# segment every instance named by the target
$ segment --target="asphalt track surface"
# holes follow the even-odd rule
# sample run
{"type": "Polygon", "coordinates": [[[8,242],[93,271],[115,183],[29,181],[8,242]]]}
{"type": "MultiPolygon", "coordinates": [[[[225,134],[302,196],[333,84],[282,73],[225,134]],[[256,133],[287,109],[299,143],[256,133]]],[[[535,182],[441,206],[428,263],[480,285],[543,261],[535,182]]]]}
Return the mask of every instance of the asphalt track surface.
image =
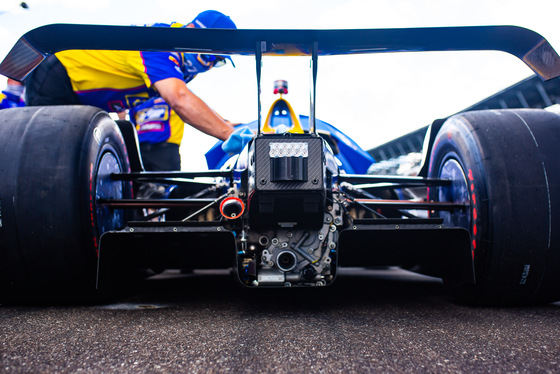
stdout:
{"type": "Polygon", "coordinates": [[[225,272],[160,276],[145,282],[129,296],[112,304],[92,306],[0,306],[0,372],[11,373],[67,372],[178,373],[332,373],[418,372],[422,373],[560,373],[560,303],[536,307],[508,308],[473,308],[453,303],[440,281],[393,269],[383,271],[351,269],[343,274],[333,286],[319,289],[247,290],[236,285],[225,272]]]}

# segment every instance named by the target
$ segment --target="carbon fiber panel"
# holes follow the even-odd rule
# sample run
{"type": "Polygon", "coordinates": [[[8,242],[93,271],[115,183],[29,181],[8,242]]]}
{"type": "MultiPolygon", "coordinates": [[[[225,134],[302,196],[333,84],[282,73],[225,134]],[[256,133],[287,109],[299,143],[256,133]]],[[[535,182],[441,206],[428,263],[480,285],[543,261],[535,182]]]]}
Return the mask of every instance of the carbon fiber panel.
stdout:
{"type": "Polygon", "coordinates": [[[255,189],[259,191],[285,191],[289,190],[302,191],[315,191],[322,190],[324,182],[323,177],[324,172],[323,157],[322,138],[316,137],[296,137],[269,137],[257,138],[254,143],[255,151],[255,162],[254,166],[255,184],[255,189]],[[307,181],[273,181],[270,152],[270,143],[303,143],[305,142],[308,146],[307,177],[307,181]]]}

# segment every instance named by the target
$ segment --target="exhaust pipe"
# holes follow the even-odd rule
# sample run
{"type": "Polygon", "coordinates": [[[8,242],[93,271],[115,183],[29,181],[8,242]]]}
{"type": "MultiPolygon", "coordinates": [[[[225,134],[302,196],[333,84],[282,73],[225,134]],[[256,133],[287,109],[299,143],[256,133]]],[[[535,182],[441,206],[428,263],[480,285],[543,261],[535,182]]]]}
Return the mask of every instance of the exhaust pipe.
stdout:
{"type": "Polygon", "coordinates": [[[234,197],[228,197],[221,202],[220,207],[220,212],[224,218],[229,219],[237,219],[243,214],[244,210],[244,204],[241,199],[234,197]]]}

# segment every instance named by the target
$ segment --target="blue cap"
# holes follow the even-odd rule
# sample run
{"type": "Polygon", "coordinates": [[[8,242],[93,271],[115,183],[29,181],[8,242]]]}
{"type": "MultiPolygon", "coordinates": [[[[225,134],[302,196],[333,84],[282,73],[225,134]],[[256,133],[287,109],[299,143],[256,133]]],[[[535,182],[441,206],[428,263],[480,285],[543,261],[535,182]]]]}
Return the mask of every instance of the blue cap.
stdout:
{"type": "Polygon", "coordinates": [[[237,28],[234,22],[230,18],[230,17],[225,15],[220,12],[213,10],[208,10],[198,14],[192,22],[197,28],[208,28],[231,29],[235,29],[237,28]]]}
{"type": "MultiPolygon", "coordinates": [[[[237,29],[236,25],[229,17],[218,11],[212,10],[208,10],[202,12],[198,14],[192,22],[196,28],[206,28],[229,29],[237,29]]],[[[231,64],[235,67],[232,58],[229,56],[222,56],[231,62],[231,64]]]]}

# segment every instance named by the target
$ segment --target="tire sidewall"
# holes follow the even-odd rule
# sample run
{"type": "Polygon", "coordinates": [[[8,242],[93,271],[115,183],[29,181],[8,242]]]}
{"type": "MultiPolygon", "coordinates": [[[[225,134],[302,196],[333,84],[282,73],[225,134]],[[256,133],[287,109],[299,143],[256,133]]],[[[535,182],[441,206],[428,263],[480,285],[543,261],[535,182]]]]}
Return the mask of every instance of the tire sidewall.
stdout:
{"type": "MultiPolygon", "coordinates": [[[[481,275],[487,273],[487,241],[480,238],[491,238],[491,227],[482,223],[491,221],[490,211],[484,203],[488,201],[486,183],[487,177],[482,166],[482,156],[479,151],[480,145],[477,140],[472,134],[473,130],[468,123],[458,118],[451,118],[441,128],[435,140],[428,171],[428,178],[439,178],[443,164],[451,159],[457,161],[461,167],[465,177],[469,194],[468,209],[469,220],[468,227],[463,227],[471,233],[471,248],[477,282],[482,282],[481,275]]],[[[428,195],[429,201],[437,201],[437,188],[430,188],[428,195]]]]}
{"type": "MultiPolygon", "coordinates": [[[[80,164],[80,215],[82,239],[88,270],[91,275],[91,268],[97,269],[97,263],[99,255],[99,239],[103,232],[123,228],[117,226],[101,229],[98,224],[98,216],[101,209],[97,202],[98,196],[96,190],[99,174],[100,162],[105,154],[110,153],[115,157],[119,164],[121,172],[130,172],[130,167],[123,138],[115,122],[105,113],[101,112],[91,121],[91,125],[87,130],[83,145],[83,158],[80,164]]],[[[132,188],[130,183],[120,182],[122,186],[122,196],[110,196],[114,198],[130,198],[132,194],[132,188]]],[[[88,282],[91,287],[93,280],[90,276],[88,282]]],[[[118,221],[124,224],[123,220],[118,221]]]]}

